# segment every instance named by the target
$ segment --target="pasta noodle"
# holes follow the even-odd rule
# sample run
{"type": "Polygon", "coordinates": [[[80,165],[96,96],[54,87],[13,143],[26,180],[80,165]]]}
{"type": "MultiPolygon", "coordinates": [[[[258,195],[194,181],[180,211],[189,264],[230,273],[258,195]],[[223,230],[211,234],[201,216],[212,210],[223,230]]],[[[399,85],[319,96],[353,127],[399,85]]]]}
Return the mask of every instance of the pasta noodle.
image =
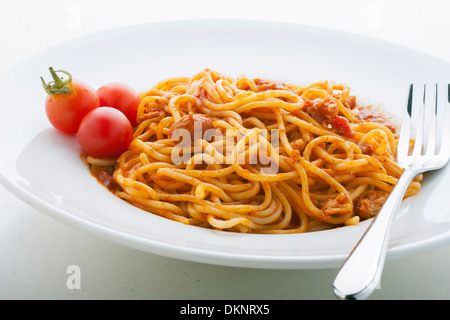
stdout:
{"type": "MultiPolygon", "coordinates": [[[[371,115],[365,107],[358,105],[348,86],[330,81],[316,82],[307,87],[242,76],[235,79],[206,68],[192,77],[173,78],[160,82],[142,94],[133,139],[127,151],[116,159],[86,159],[95,175],[117,196],[146,211],[181,223],[220,230],[251,233],[301,233],[355,224],[376,215],[402,173],[402,169],[396,164],[397,137],[394,128],[385,118],[371,115]]],[[[421,175],[410,184],[406,197],[416,194],[420,187],[421,175]]]]}

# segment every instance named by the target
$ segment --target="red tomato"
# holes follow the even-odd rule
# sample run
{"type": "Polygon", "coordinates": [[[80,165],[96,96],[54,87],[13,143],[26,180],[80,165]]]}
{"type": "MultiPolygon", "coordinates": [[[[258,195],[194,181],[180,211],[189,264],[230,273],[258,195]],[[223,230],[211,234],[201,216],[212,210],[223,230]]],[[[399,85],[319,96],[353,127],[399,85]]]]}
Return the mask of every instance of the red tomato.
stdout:
{"type": "Polygon", "coordinates": [[[116,158],[126,151],[133,137],[133,129],[130,122],[124,114],[115,108],[107,107],[100,107],[91,111],[85,116],[80,125],[78,132],[78,137],[79,143],[84,152],[92,157],[101,158],[116,158]]]}
{"type": "Polygon", "coordinates": [[[100,106],[106,106],[115,108],[119,110],[124,113],[129,120],[133,127],[136,123],[137,112],[140,101],[139,95],[133,88],[126,84],[117,82],[113,82],[105,85],[101,87],[97,90],[97,94],[100,100],[100,106]]]}
{"type": "Polygon", "coordinates": [[[90,111],[100,106],[98,97],[95,90],[88,84],[81,81],[73,81],[69,73],[63,70],[55,71],[51,68],[50,69],[54,81],[46,85],[43,79],[41,79],[45,89],[48,94],[45,101],[45,108],[48,119],[53,126],[60,131],[69,134],[73,134],[77,133],[79,125],[86,114],[90,111]],[[70,77],[64,80],[56,75],[56,72],[62,72],[70,77]]]}

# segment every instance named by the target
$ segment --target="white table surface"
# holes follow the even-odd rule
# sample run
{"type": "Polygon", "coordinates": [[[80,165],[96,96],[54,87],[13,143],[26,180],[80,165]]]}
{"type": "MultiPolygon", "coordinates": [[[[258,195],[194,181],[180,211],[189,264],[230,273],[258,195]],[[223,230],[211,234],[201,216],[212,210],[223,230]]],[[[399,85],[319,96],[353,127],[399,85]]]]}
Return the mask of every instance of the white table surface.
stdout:
{"type": "MultiPolygon", "coordinates": [[[[178,260],[154,255],[117,245],[56,221],[26,204],[0,185],[0,299],[263,299],[335,299],[331,289],[337,269],[291,270],[271,270],[216,266],[178,260]],[[73,265],[79,266],[81,271],[81,288],[69,289],[67,268],[73,265]]],[[[19,61],[36,51],[68,39],[92,32],[131,24],[180,19],[229,18],[281,21],[325,27],[353,32],[402,44],[423,51],[450,61],[450,2],[444,0],[416,1],[396,0],[344,1],[246,0],[206,1],[195,0],[99,1],[90,0],[52,1],[0,0],[0,70],[19,61]]],[[[387,261],[379,288],[369,299],[450,299],[450,245],[412,256],[387,261]]]]}

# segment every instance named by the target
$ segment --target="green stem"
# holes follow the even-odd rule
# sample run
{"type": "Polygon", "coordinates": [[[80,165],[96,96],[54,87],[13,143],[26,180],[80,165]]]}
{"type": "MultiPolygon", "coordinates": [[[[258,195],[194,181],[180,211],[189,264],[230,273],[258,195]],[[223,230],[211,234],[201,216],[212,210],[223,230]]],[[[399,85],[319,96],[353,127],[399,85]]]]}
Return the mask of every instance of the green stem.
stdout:
{"type": "Polygon", "coordinates": [[[51,67],[49,68],[53,81],[46,83],[42,77],[41,76],[41,81],[44,89],[47,93],[48,95],[61,94],[69,94],[71,90],[70,85],[72,81],[72,77],[69,72],[68,72],[64,70],[56,70],[56,71],[51,67]],[[65,74],[69,77],[66,79],[61,78],[57,74],[58,71],[65,74]]]}

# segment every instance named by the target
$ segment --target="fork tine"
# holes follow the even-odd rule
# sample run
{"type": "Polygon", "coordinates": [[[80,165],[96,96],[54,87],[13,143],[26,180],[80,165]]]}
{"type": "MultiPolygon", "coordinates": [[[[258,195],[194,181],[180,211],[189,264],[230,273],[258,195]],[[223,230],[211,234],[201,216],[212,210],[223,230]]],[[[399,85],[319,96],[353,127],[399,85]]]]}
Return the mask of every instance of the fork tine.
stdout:
{"type": "Polygon", "coordinates": [[[439,94],[439,87],[437,82],[434,87],[434,95],[432,101],[434,103],[429,105],[430,109],[428,113],[430,118],[428,122],[430,127],[429,128],[429,134],[426,149],[426,155],[429,156],[436,154],[437,148],[437,140],[436,142],[438,128],[437,123],[438,119],[437,116],[438,108],[440,103],[439,94]]]}
{"type": "Polygon", "coordinates": [[[406,103],[406,107],[404,113],[398,144],[397,153],[397,157],[404,156],[408,154],[410,141],[411,121],[412,110],[413,100],[413,95],[414,85],[412,82],[409,87],[409,91],[406,103]]]}
{"type": "Polygon", "coordinates": [[[425,113],[425,108],[427,96],[426,91],[426,84],[424,84],[423,89],[423,93],[421,101],[413,105],[412,112],[412,118],[417,120],[417,130],[415,135],[414,148],[412,154],[413,156],[417,156],[421,154],[423,150],[424,135],[425,113]]]}
{"type": "Polygon", "coordinates": [[[450,83],[447,83],[444,87],[445,92],[442,92],[442,98],[437,108],[437,118],[442,121],[438,124],[442,127],[439,129],[442,134],[440,138],[439,145],[439,154],[449,157],[450,155],[450,99],[450,83]]]}

